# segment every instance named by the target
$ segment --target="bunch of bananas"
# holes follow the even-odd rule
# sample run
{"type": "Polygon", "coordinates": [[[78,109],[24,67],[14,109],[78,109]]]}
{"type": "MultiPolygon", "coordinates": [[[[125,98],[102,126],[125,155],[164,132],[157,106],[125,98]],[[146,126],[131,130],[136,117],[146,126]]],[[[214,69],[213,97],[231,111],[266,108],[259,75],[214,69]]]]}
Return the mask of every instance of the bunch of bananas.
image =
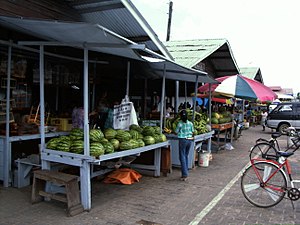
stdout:
{"type": "MultiPolygon", "coordinates": [[[[208,132],[207,126],[206,126],[209,121],[208,116],[206,113],[201,113],[195,112],[195,118],[193,122],[196,135],[206,133],[208,132]]],[[[179,113],[176,117],[172,118],[166,118],[164,132],[169,134],[171,133],[175,133],[176,128],[180,118],[179,113]]],[[[188,120],[192,121],[193,115],[193,110],[187,110],[186,109],[187,113],[188,120]]]]}

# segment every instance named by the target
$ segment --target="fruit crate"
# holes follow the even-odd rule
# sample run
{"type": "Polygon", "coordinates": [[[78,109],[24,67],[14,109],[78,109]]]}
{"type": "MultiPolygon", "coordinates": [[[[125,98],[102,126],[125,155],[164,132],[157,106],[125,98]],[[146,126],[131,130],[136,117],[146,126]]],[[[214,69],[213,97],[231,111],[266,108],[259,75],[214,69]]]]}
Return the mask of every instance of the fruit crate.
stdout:
{"type": "Polygon", "coordinates": [[[50,120],[50,124],[54,126],[57,126],[57,129],[61,131],[70,131],[72,128],[72,119],[70,118],[51,118],[50,120]]]}

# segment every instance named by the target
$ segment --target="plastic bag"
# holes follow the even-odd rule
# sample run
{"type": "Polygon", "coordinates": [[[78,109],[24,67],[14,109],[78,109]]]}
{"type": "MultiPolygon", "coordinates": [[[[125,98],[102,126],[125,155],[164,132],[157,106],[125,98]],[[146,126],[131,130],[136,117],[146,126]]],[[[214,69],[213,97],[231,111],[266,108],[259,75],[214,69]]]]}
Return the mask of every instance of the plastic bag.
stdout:
{"type": "Polygon", "coordinates": [[[226,151],[227,150],[232,150],[235,148],[230,144],[232,143],[226,143],[224,147],[226,151]]]}
{"type": "Polygon", "coordinates": [[[129,168],[121,168],[112,172],[105,178],[103,182],[109,184],[116,183],[127,184],[132,184],[136,182],[139,182],[139,179],[143,176],[134,170],[129,168]]]}
{"type": "Polygon", "coordinates": [[[118,105],[114,106],[113,121],[113,125],[114,129],[122,129],[129,130],[129,126],[133,124],[139,125],[138,124],[136,112],[134,106],[134,104],[128,100],[127,96],[125,96],[120,105],[118,105]]]}

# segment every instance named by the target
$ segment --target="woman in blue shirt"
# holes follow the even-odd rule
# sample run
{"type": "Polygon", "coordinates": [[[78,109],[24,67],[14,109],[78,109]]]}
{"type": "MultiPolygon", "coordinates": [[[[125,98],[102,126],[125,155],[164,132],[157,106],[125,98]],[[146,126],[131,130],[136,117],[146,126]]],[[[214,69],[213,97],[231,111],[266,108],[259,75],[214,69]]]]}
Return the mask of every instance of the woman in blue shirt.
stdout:
{"type": "Polygon", "coordinates": [[[193,123],[188,120],[186,110],[182,110],[180,113],[180,117],[181,119],[178,123],[175,131],[178,136],[179,140],[179,158],[181,165],[181,174],[182,174],[181,178],[184,182],[187,179],[188,175],[188,157],[191,145],[192,145],[194,132],[194,128],[193,123]]]}

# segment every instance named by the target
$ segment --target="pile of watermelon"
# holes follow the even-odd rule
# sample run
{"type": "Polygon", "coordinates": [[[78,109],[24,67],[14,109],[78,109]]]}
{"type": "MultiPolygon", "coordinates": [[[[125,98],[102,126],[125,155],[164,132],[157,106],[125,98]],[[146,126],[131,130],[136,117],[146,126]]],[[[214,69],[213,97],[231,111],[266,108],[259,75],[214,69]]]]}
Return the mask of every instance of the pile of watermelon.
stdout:
{"type": "MultiPolygon", "coordinates": [[[[117,130],[110,128],[106,129],[103,131],[100,129],[92,129],[89,131],[90,143],[90,155],[98,158],[102,155],[112,153],[116,151],[120,151],[132,149],[142,147],[153,144],[168,141],[165,135],[161,133],[160,127],[154,126],[147,126],[141,127],[137,125],[131,125],[129,130],[117,130]]],[[[67,136],[62,136],[50,139],[46,144],[46,148],[56,150],[75,153],[78,154],[83,154],[84,150],[84,133],[83,129],[75,128],[70,131],[70,134],[67,136]]]]}

